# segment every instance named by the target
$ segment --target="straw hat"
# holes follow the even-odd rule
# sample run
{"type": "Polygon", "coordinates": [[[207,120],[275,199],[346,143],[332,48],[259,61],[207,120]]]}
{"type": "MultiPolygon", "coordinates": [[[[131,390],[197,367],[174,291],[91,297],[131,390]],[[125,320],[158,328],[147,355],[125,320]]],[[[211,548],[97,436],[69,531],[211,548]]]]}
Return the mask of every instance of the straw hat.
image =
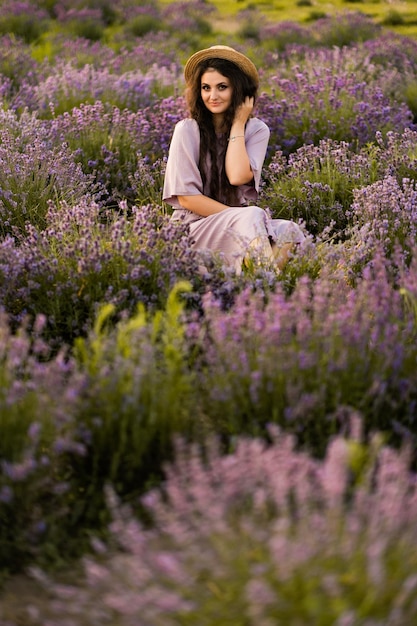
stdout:
{"type": "Polygon", "coordinates": [[[190,82],[199,64],[207,59],[218,58],[227,60],[232,62],[236,65],[248,76],[253,80],[257,87],[259,84],[259,76],[256,68],[252,61],[243,54],[230,47],[222,45],[217,45],[197,52],[190,57],[185,66],[184,73],[185,79],[188,84],[190,82]]]}

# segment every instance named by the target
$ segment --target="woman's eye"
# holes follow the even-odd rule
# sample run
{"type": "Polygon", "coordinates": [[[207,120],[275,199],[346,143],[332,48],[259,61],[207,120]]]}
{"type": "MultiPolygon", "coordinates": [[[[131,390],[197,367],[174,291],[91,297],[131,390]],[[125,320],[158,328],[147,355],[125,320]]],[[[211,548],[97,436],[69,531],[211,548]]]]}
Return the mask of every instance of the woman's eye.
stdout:
{"type": "MultiPolygon", "coordinates": [[[[225,84],[221,84],[217,86],[217,89],[220,91],[226,90],[228,87],[229,86],[225,84]]],[[[202,91],[210,91],[211,89],[209,85],[202,85],[201,88],[202,91]]]]}

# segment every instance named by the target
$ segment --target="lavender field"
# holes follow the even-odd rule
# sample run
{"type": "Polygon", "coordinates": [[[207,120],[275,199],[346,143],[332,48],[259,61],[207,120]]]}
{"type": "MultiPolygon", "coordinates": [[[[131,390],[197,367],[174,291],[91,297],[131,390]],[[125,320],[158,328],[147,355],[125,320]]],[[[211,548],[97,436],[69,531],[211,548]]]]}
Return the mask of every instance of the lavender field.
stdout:
{"type": "Polygon", "coordinates": [[[411,626],[417,618],[417,41],[389,30],[355,10],[305,23],[267,21],[256,8],[241,10],[233,34],[215,31],[213,7],[202,0],[174,2],[32,0],[0,4],[0,626],[331,626],[411,626]],[[272,267],[253,265],[238,275],[225,269],[217,258],[206,258],[204,273],[184,229],[170,222],[170,209],[160,197],[173,124],[186,115],[182,67],[196,49],[219,43],[230,45],[249,55],[260,69],[262,91],[255,112],[272,129],[259,204],[273,215],[298,221],[306,233],[306,242],[280,274],[272,267]],[[17,597],[12,582],[23,578],[33,593],[17,597]]]}

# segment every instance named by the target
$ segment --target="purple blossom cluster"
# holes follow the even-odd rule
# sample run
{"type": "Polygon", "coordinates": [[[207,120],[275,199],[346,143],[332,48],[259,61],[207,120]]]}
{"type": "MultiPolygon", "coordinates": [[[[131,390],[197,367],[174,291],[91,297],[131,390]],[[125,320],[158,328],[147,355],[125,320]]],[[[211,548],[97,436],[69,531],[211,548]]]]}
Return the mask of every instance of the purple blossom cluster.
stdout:
{"type": "Polygon", "coordinates": [[[394,67],[403,72],[411,71],[415,72],[417,61],[417,41],[412,38],[399,36],[392,33],[382,33],[379,37],[370,40],[364,43],[363,49],[369,57],[369,60],[376,65],[380,65],[384,67],[394,67]]]}
{"type": "MultiPolygon", "coordinates": [[[[176,462],[167,468],[163,490],[149,492],[143,500],[154,523],[151,529],[143,527],[127,507],[120,507],[113,493],[108,493],[113,509],[114,549],[108,550],[99,542],[95,543],[99,556],[86,559],[84,584],[55,584],[35,569],[33,574],[55,597],[47,611],[33,602],[28,610],[33,626],[48,626],[58,617],[62,626],[93,626],[105,623],[117,623],[123,626],[145,623],[150,626],[185,624],[213,624],[224,616],[235,625],[251,624],[261,626],[272,624],[329,623],[351,626],[358,624],[403,626],[414,621],[417,614],[415,553],[417,506],[415,475],[410,474],[408,450],[397,452],[383,445],[376,435],[366,449],[355,433],[350,438],[336,437],[329,443],[323,460],[316,460],[296,448],[293,437],[272,429],[270,446],[257,439],[237,438],[232,454],[223,455],[217,441],[209,440],[203,450],[178,442],[176,462]]],[[[359,430],[355,417],[351,413],[352,431],[359,430]]]]}
{"type": "Polygon", "coordinates": [[[100,9],[88,8],[74,8],[73,3],[69,6],[65,6],[65,3],[58,3],[55,7],[55,13],[57,20],[64,23],[69,22],[76,20],[82,21],[85,20],[97,21],[100,22],[102,17],[102,13],[100,9]]]}
{"type": "Polygon", "coordinates": [[[74,107],[84,103],[106,102],[122,109],[136,110],[152,103],[155,99],[155,92],[172,83],[172,76],[168,68],[154,66],[145,73],[138,71],[125,72],[120,75],[111,73],[108,68],[96,69],[90,65],[86,65],[82,68],[74,67],[70,61],[62,64],[57,62],[54,68],[45,80],[41,80],[36,85],[31,82],[23,82],[19,91],[14,97],[13,104],[15,109],[22,110],[26,108],[48,117],[52,105],[56,113],[69,112],[74,107]]]}
{"type": "Polygon", "coordinates": [[[29,0],[28,1],[22,0],[18,1],[12,0],[5,0],[2,2],[0,16],[3,17],[9,15],[19,16],[20,15],[30,15],[34,19],[45,19],[48,15],[47,11],[29,0]]]}
{"type": "Polygon", "coordinates": [[[241,33],[248,38],[252,38],[258,43],[263,43],[259,54],[266,54],[266,59],[277,59],[279,55],[289,56],[308,53],[313,48],[326,48],[350,46],[373,40],[379,37],[382,33],[382,27],[373,19],[361,12],[347,11],[339,12],[333,16],[325,16],[302,24],[297,22],[285,21],[271,22],[265,19],[261,11],[256,11],[252,5],[249,10],[239,12],[238,19],[241,24],[241,33]]]}
{"type": "Polygon", "coordinates": [[[3,82],[6,78],[10,80],[10,91],[2,93],[2,100],[11,101],[15,92],[19,87],[22,80],[32,81],[37,79],[37,73],[39,69],[39,64],[33,59],[29,46],[7,34],[0,38],[0,72],[3,82]]]}
{"type": "Polygon", "coordinates": [[[26,224],[44,227],[49,201],[75,201],[93,190],[92,177],[84,174],[80,165],[74,160],[74,156],[65,143],[55,144],[51,141],[50,132],[38,119],[35,114],[31,114],[26,111],[19,117],[12,112],[0,109],[0,231],[3,236],[25,231],[26,224]]]}
{"type": "Polygon", "coordinates": [[[291,76],[282,77],[278,74],[270,77],[269,81],[274,95],[263,95],[258,104],[259,115],[269,124],[272,136],[271,145],[276,149],[280,149],[287,155],[302,145],[312,143],[316,144],[322,137],[347,142],[354,147],[362,146],[374,140],[377,131],[382,133],[411,127],[413,120],[412,113],[405,102],[392,100],[382,87],[382,75],[381,82],[365,81],[352,70],[344,69],[345,60],[339,50],[330,52],[313,54],[303,66],[293,66],[291,76]]]}
{"type": "Polygon", "coordinates": [[[85,334],[92,324],[99,305],[104,302],[114,304],[119,312],[132,313],[139,301],[152,308],[163,306],[170,291],[177,281],[184,276],[193,277],[198,269],[185,230],[181,238],[179,231],[157,205],[134,207],[131,215],[121,206],[122,213],[100,213],[100,206],[85,198],[77,205],[61,203],[58,207],[51,205],[47,213],[45,229],[27,225],[25,234],[15,240],[7,236],[0,244],[0,270],[2,278],[0,289],[0,301],[15,323],[19,323],[24,315],[34,316],[41,311],[47,318],[46,328],[52,344],[71,343],[76,335],[85,334]]]}
{"type": "Polygon", "coordinates": [[[397,247],[401,247],[403,253],[410,262],[413,258],[417,232],[417,192],[415,182],[404,178],[401,186],[394,176],[387,176],[382,180],[356,191],[350,211],[354,221],[354,230],[359,229],[355,234],[356,238],[366,236],[368,244],[368,250],[372,251],[372,245],[381,246],[386,258],[392,258],[397,247]]]}
{"type": "Polygon", "coordinates": [[[100,100],[91,105],[87,104],[74,108],[70,114],[66,113],[54,117],[49,126],[51,141],[60,144],[66,141],[72,150],[76,162],[81,164],[84,174],[93,177],[99,187],[102,203],[109,205],[121,200],[146,204],[151,196],[160,203],[162,199],[162,189],[161,180],[156,174],[164,168],[163,162],[166,158],[174,125],[185,115],[185,107],[183,97],[163,99],[136,112],[108,106],[100,100]],[[152,191],[149,185],[151,180],[157,181],[152,191]]]}
{"type": "Polygon", "coordinates": [[[342,233],[348,224],[347,215],[353,199],[353,189],[371,184],[375,179],[374,155],[370,156],[365,148],[358,152],[352,150],[346,142],[324,139],[316,146],[311,144],[303,146],[286,158],[281,151],[277,151],[271,159],[265,172],[264,181],[261,196],[261,202],[266,205],[274,216],[297,221],[303,220],[308,231],[313,234],[322,233],[325,228],[332,227],[335,232],[342,233]]]}

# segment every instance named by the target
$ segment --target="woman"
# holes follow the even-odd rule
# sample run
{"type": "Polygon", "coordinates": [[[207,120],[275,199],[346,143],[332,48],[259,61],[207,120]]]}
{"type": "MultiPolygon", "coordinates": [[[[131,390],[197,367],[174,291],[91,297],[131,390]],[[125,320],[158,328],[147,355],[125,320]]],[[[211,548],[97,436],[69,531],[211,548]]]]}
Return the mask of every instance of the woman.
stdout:
{"type": "Polygon", "coordinates": [[[179,122],[174,129],[167,164],[164,184],[163,199],[174,208],[172,219],[185,221],[189,226],[193,244],[197,249],[220,254],[226,264],[241,272],[242,264],[252,258],[257,262],[275,262],[280,270],[284,266],[293,247],[304,240],[303,232],[294,222],[270,218],[264,210],[256,206],[262,167],[265,158],[270,132],[266,124],[252,115],[259,85],[259,77],[255,65],[243,54],[227,46],[214,46],[193,54],[185,65],[186,97],[190,117],[179,122]]]}

